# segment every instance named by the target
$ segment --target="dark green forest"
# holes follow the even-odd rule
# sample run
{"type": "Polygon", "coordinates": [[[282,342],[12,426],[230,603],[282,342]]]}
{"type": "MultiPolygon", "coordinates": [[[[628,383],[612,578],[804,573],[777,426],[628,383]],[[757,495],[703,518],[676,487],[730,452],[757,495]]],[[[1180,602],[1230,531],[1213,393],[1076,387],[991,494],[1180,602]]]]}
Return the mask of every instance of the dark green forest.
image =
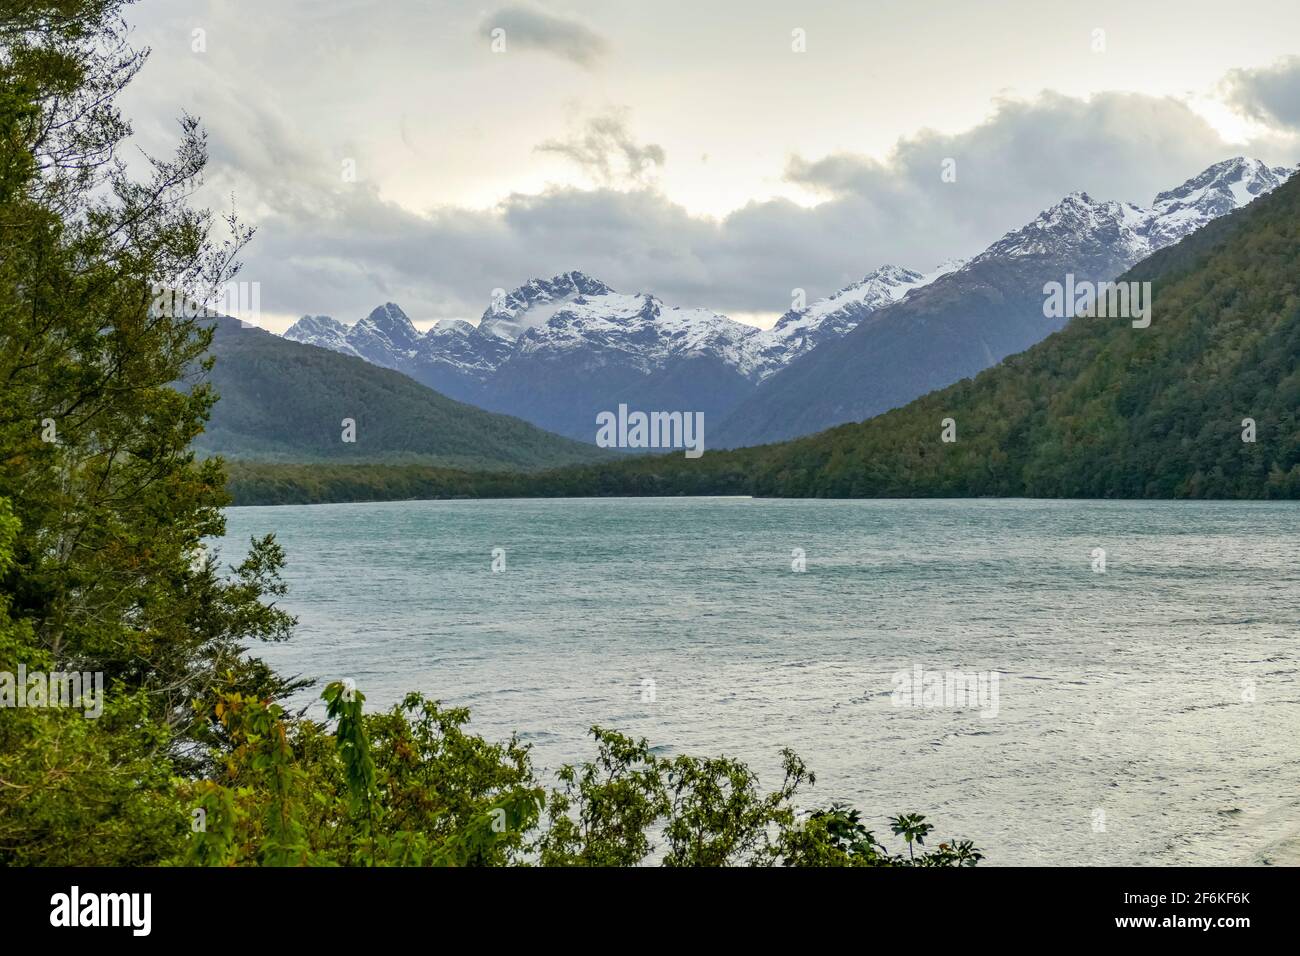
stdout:
{"type": "Polygon", "coordinates": [[[878,417],[781,444],[706,454],[692,461],[676,454],[555,470],[530,476],[495,476],[449,471],[353,466],[241,465],[231,471],[231,491],[239,505],[435,497],[743,494],[780,497],[1027,497],[1300,499],[1300,182],[1299,178],[1140,263],[1121,280],[1152,282],[1153,316],[1150,328],[1138,329],[1122,318],[1075,318],[1066,328],[994,368],[878,417]],[[945,418],[953,420],[956,441],[942,442],[945,418]]]}

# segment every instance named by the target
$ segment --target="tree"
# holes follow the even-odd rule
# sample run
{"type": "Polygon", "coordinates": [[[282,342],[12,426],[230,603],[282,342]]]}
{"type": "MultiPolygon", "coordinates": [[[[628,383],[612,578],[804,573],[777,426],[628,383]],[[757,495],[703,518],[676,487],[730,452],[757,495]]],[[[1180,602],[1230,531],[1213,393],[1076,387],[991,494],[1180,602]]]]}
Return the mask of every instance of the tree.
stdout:
{"type": "Polygon", "coordinates": [[[236,255],[252,234],[231,214],[218,241],[214,215],[188,205],[206,162],[205,140],[196,120],[183,115],[174,158],[147,158],[145,178],[133,179],[120,155],[130,128],[115,103],[147,56],[128,45],[120,0],[10,0],[0,11],[0,499],[5,500],[9,540],[0,576],[6,619],[0,672],[25,663],[51,670],[100,673],[108,692],[104,715],[95,721],[64,710],[0,711],[0,736],[14,745],[4,751],[0,860],[30,861],[39,851],[51,862],[83,862],[108,832],[135,834],[118,857],[104,850],[100,861],[157,857],[176,831],[177,811],[168,776],[190,766],[222,728],[190,701],[236,690],[274,699],[293,687],[243,651],[248,641],[284,639],[293,620],[274,606],[283,556],[272,539],[254,542],[248,557],[225,575],[201,551],[201,541],[223,533],[224,478],[219,461],[198,461],[190,448],[216,396],[184,381],[201,367],[211,332],[190,304],[204,301],[237,272],[236,255]],[[150,850],[136,837],[157,832],[150,850]]]}
{"type": "MultiPolygon", "coordinates": [[[[177,152],[171,160],[149,159],[146,179],[135,181],[118,154],[131,129],[114,104],[146,56],[129,47],[120,12],[129,0],[9,0],[0,10],[0,671],[74,671],[101,674],[108,697],[97,717],[67,707],[0,708],[0,864],[380,865],[637,864],[648,860],[659,832],[669,841],[666,862],[687,866],[774,862],[797,820],[792,801],[798,787],[814,778],[788,753],[784,787],[764,796],[744,764],[725,758],[657,758],[644,742],[596,729],[597,761],[561,770],[562,789],[549,795],[534,780],[527,750],[514,739],[497,745],[464,732],[469,714],[413,695],[383,714],[364,714],[364,695],[337,682],[324,688],[330,725],[287,713],[279,702],[298,687],[246,652],[251,641],[287,639],[294,620],[276,606],[284,555],[272,537],[254,541],[246,558],[222,572],[202,542],[224,533],[225,478],[220,460],[199,461],[192,447],[217,396],[189,378],[207,367],[212,330],[198,305],[238,271],[237,254],[252,235],[231,213],[218,242],[214,216],[187,203],[207,160],[198,121],[183,115],[177,152]]],[[[440,472],[456,488],[481,479],[440,472]]]]}
{"type": "Polygon", "coordinates": [[[285,638],[292,620],[263,599],[276,596],[281,553],[272,541],[258,541],[228,581],[201,554],[200,541],[223,533],[224,477],[219,461],[198,461],[190,447],[216,398],[208,389],[183,384],[202,364],[212,331],[186,304],[204,301],[239,270],[235,255],[252,234],[230,215],[224,240],[216,241],[213,215],[188,204],[206,163],[205,139],[194,117],[182,116],[177,154],[170,159],[149,158],[146,179],[133,180],[119,154],[130,129],[115,102],[148,53],[129,48],[119,0],[25,0],[0,12],[0,421],[0,494],[9,498],[21,527],[5,582],[14,616],[31,624],[33,638],[56,665],[104,672],[108,681],[150,692],[151,709],[183,742],[201,728],[188,701],[213,689],[247,684],[279,694],[285,687],[239,654],[246,640],[285,638]]]}

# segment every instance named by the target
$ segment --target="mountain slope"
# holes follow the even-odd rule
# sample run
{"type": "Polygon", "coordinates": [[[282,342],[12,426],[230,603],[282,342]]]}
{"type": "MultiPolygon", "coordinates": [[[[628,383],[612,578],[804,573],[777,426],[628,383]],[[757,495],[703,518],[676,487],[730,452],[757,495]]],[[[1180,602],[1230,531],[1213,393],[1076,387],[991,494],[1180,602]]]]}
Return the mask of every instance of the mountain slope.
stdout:
{"type": "Polygon", "coordinates": [[[1147,210],[1125,203],[1095,201],[1085,193],[1073,193],[1022,228],[1007,234],[961,268],[912,293],[903,301],[875,312],[849,333],[801,357],[766,381],[713,432],[714,446],[733,447],[785,439],[876,415],[976,373],[1035,343],[1062,326],[1064,320],[1043,317],[1043,285],[1049,282],[1109,280],[1154,251],[1187,235],[1230,210],[1272,190],[1289,176],[1290,170],[1270,168],[1256,160],[1239,158],[1218,163],[1174,190],[1161,193],[1147,210]]]}
{"type": "Polygon", "coordinates": [[[869,315],[902,299],[910,293],[963,266],[963,260],[950,260],[927,274],[887,264],[874,270],[862,279],[800,310],[791,310],[782,315],[771,329],[760,334],[759,340],[763,343],[765,374],[775,373],[798,357],[818,346],[848,334],[869,315]]]}
{"type": "Polygon", "coordinates": [[[533,469],[607,458],[610,453],[545,432],[525,422],[455,402],[400,373],[321,348],[296,343],[230,319],[218,319],[211,352],[217,361],[207,377],[220,395],[204,435],[195,443],[198,450],[238,459],[306,462],[405,462],[478,469],[533,469]],[[356,420],[356,443],[341,441],[345,417],[356,420]]]}

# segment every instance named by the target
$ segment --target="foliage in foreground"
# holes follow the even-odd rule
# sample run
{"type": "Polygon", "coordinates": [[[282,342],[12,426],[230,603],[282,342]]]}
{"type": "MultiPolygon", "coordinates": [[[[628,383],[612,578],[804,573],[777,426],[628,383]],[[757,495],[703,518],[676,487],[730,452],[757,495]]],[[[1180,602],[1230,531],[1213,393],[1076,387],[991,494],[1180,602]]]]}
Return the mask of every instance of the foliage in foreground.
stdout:
{"type": "Polygon", "coordinates": [[[363,714],[364,694],[334,682],[324,692],[334,727],[288,718],[279,706],[234,695],[218,700],[210,717],[222,724],[233,744],[217,777],[181,785],[181,796],[196,807],[194,831],[183,844],[182,861],[197,865],[630,866],[657,862],[667,866],[971,866],[983,857],[968,841],[945,843],[917,855],[932,827],[919,813],[891,818],[891,831],[903,839],[907,853],[892,854],[859,821],[858,811],[839,805],[803,816],[792,800],[814,777],[791,751],[784,752],[785,780],[779,789],[765,794],[745,764],[728,758],[658,757],[645,742],[595,727],[596,759],[558,771],[559,787],[548,792],[535,780],[527,751],[516,739],[496,745],[465,732],[466,709],[447,709],[415,693],[385,713],[363,714]]]}
{"type": "Polygon", "coordinates": [[[234,692],[222,695],[200,713],[214,728],[209,775],[180,775],[140,700],[127,696],[94,721],[71,709],[0,710],[0,865],[373,866],[773,866],[974,866],[983,856],[969,841],[948,842],[916,854],[932,828],[920,814],[899,815],[888,822],[907,850],[892,854],[847,806],[800,814],[793,800],[815,777],[792,752],[784,751],[785,777],[780,788],[766,793],[744,763],[730,758],[660,757],[642,740],[594,727],[595,759],[559,769],[557,787],[547,790],[534,776],[528,749],[514,739],[494,744],[464,730],[470,713],[412,694],[387,711],[365,714],[364,695],[335,682],[325,689],[329,721],[319,722],[288,714],[279,704],[234,692]]]}

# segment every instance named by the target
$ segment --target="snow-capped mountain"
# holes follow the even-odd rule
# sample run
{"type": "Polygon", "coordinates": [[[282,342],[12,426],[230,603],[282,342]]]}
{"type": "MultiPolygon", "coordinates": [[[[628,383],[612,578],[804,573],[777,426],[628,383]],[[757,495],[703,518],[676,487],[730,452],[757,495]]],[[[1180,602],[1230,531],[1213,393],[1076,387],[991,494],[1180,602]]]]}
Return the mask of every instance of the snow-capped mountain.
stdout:
{"type": "Polygon", "coordinates": [[[351,327],[328,316],[320,315],[316,316],[304,315],[285,332],[283,338],[355,356],[359,354],[349,343],[347,338],[351,327]]]}
{"type": "Polygon", "coordinates": [[[1062,326],[1066,320],[1044,316],[1042,286],[1073,274],[1077,280],[1102,281],[1116,278],[1139,261],[1282,184],[1293,171],[1240,157],[1218,163],[1173,189],[1159,194],[1148,208],[1124,202],[1096,200],[1084,192],[1073,192],[1020,228],[1007,233],[968,262],[876,310],[869,321],[789,363],[766,380],[713,431],[714,446],[739,446],[780,440],[871,417],[984,370],[1008,356],[1027,349],[1062,326]]]}
{"type": "Polygon", "coordinates": [[[286,339],[362,357],[375,364],[390,368],[401,368],[403,363],[414,356],[422,336],[402,310],[393,303],[386,303],[350,327],[328,316],[303,316],[283,334],[286,339]]]}
{"type": "Polygon", "coordinates": [[[1012,260],[1031,257],[1048,258],[1075,255],[1101,255],[1119,262],[1136,261],[1153,251],[1144,231],[1150,220],[1150,212],[1130,203],[1094,200],[1085,192],[1074,192],[1040,214],[1028,224],[1005,235],[971,260],[973,266],[992,260],[1012,260]]]}
{"type": "Polygon", "coordinates": [[[1285,167],[1269,167],[1259,160],[1243,157],[1236,157],[1216,164],[1174,189],[1157,195],[1150,210],[1151,216],[1144,233],[1155,249],[1171,244],[1194,232],[1210,221],[1245,205],[1255,198],[1271,191],[1286,181],[1296,170],[1285,167]]]}
{"type": "Polygon", "coordinates": [[[964,265],[964,260],[952,259],[926,274],[892,265],[884,265],[868,274],[861,280],[802,309],[785,312],[765,337],[767,346],[765,369],[770,374],[800,355],[831,339],[847,334],[869,314],[904,298],[907,294],[964,265]]]}
{"type": "Polygon", "coordinates": [[[633,408],[702,411],[708,420],[719,418],[753,388],[762,370],[760,330],[709,310],[673,308],[648,293],[620,293],[580,273],[570,273],[547,280],[533,280],[490,308],[479,328],[485,340],[501,342],[503,322],[521,331],[475,402],[489,409],[515,414],[552,431],[590,441],[594,440],[596,414],[627,404],[633,408]]]}
{"type": "Polygon", "coordinates": [[[494,370],[504,356],[506,349],[498,350],[485,349],[478,328],[470,322],[456,319],[438,321],[417,343],[414,358],[418,364],[441,362],[467,372],[477,372],[485,375],[494,370]]]}
{"type": "MultiPolygon", "coordinates": [[[[619,293],[598,279],[577,271],[530,281],[508,293],[498,292],[477,325],[461,320],[443,320],[421,336],[399,306],[389,302],[350,327],[325,316],[304,316],[285,333],[285,338],[362,357],[381,366],[398,369],[457,399],[496,405],[513,389],[496,382],[489,397],[483,395],[503,365],[510,363],[516,381],[527,377],[520,369],[530,362],[556,362],[560,356],[574,356],[606,368],[615,365],[649,378],[688,358],[706,360],[752,386],[780,369],[797,356],[854,328],[864,317],[961,265],[952,261],[927,274],[887,264],[853,284],[800,310],[788,311],[771,330],[762,330],[708,309],[671,307],[650,293],[619,293]]],[[[527,418],[528,408],[508,409],[527,418]]]]}
{"type": "Polygon", "coordinates": [[[1292,171],[1239,157],[1212,166],[1144,207],[1073,192],[969,261],[951,260],[927,273],[885,264],[835,293],[786,313],[767,331],[704,308],[676,308],[645,292],[623,293],[578,270],[531,280],[511,291],[497,290],[478,324],[447,319],[421,335],[398,306],[388,302],[351,327],[324,316],[303,316],[284,337],[353,355],[402,372],[453,398],[520,417],[566,435],[592,441],[595,414],[623,403],[648,408],[705,411],[717,442],[744,444],[775,440],[878,413],[993,364],[1056,330],[1041,314],[1041,284],[1071,272],[1079,279],[1112,279],[1141,259],[1282,183],[1292,171]]]}
{"type": "Polygon", "coordinates": [[[483,331],[512,342],[529,329],[545,326],[551,317],[567,304],[580,297],[605,295],[613,292],[605,284],[580,272],[572,271],[548,279],[534,279],[506,295],[496,298],[483,315],[480,326],[483,331]]]}
{"type": "Polygon", "coordinates": [[[364,358],[376,364],[398,369],[415,356],[421,334],[402,310],[395,304],[390,302],[373,310],[367,317],[356,323],[348,333],[348,343],[364,358]]]}
{"type": "Polygon", "coordinates": [[[760,375],[764,371],[757,344],[762,334],[758,329],[706,309],[685,309],[666,306],[660,299],[647,293],[622,294],[607,289],[603,294],[580,295],[550,311],[546,322],[526,328],[517,341],[516,354],[531,355],[547,352],[558,354],[596,347],[624,355],[629,363],[649,373],[673,358],[697,353],[715,356],[747,377],[760,375]]]}
{"type": "Polygon", "coordinates": [[[1130,265],[1194,232],[1207,223],[1238,208],[1286,181],[1294,170],[1283,167],[1270,168],[1259,160],[1237,157],[1216,164],[1172,190],[1159,193],[1149,207],[1140,207],[1130,203],[1094,200],[1085,192],[1074,192],[1023,227],[1004,236],[975,258],[972,263],[991,258],[1056,255],[1107,248],[1130,265]]]}
{"type": "Polygon", "coordinates": [[[497,293],[477,326],[460,320],[441,321],[421,337],[399,306],[387,304],[349,328],[328,318],[304,317],[284,334],[290,339],[361,356],[372,363],[400,370],[449,397],[513,414],[567,435],[592,441],[596,413],[627,403],[654,409],[688,409],[719,417],[783,360],[771,347],[771,334],[712,311],[671,307],[650,293],[618,293],[599,280],[576,271],[530,281],[508,293],[497,293]]]}

